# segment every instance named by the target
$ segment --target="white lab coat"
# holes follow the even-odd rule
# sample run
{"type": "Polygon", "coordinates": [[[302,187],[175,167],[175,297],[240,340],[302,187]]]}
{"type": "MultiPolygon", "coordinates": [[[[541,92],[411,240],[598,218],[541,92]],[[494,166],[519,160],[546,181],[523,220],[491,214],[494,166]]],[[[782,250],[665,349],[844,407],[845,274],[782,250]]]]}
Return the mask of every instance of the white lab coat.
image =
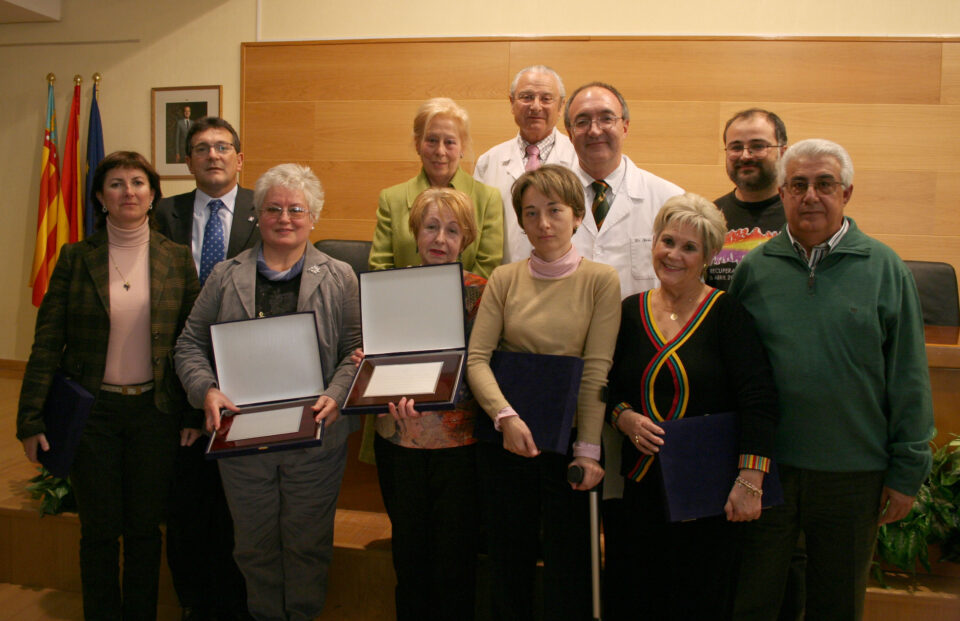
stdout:
{"type": "MultiPolygon", "coordinates": [[[[504,232],[504,250],[502,263],[508,263],[530,257],[532,247],[519,224],[511,199],[511,189],[514,182],[525,172],[524,153],[520,148],[517,136],[493,147],[479,157],[475,168],[474,178],[485,184],[499,189],[502,197],[504,212],[503,224],[504,232]]],[[[574,148],[568,137],[554,128],[555,142],[544,164],[558,164],[573,169],[578,161],[574,148]]]]}
{"type": "Polygon", "coordinates": [[[582,224],[572,239],[582,257],[613,266],[620,276],[622,298],[656,287],[658,283],[652,265],[653,226],[655,217],[664,202],[671,197],[685,192],[681,187],[637,167],[628,157],[622,156],[626,172],[620,187],[613,187],[614,200],[598,234],[591,208],[594,193],[590,185],[595,180],[581,169],[579,164],[573,168],[584,183],[587,209],[582,224]]]}

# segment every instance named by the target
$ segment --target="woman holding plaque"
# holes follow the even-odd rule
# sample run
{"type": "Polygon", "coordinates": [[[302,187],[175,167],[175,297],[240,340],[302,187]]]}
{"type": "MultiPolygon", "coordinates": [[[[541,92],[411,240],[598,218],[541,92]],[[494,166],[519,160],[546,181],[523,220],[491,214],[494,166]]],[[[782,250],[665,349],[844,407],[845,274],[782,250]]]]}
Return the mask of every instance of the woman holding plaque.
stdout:
{"type": "Polygon", "coordinates": [[[95,399],[79,440],[70,476],[76,496],[81,527],[80,562],[84,615],[88,619],[152,619],[156,617],[161,541],[160,524],[182,428],[198,427],[174,372],[169,355],[200,288],[190,249],[172,242],[151,228],[150,209],[161,197],[159,174],[139,152],[119,151],[106,156],[96,168],[92,182],[94,204],[101,209],[96,233],[84,240],[62,248],[37,316],[35,340],[25,371],[18,410],[17,432],[29,461],[37,462],[39,451],[63,449],[49,444],[41,411],[58,369],[84,387],[95,399]],[[120,583],[120,538],[123,542],[122,587],[120,583]]]}
{"type": "MultiPolygon", "coordinates": [[[[610,366],[620,317],[619,277],[613,268],[580,257],[571,240],[585,213],[583,187],[576,175],[564,167],[548,165],[520,176],[513,186],[512,197],[518,219],[533,248],[530,258],[496,268],[489,280],[473,330],[468,357],[468,380],[481,406],[502,433],[502,445],[483,442],[477,445],[481,492],[488,532],[488,550],[492,564],[494,618],[533,619],[534,576],[539,552],[544,560],[542,619],[582,621],[591,617],[588,491],[604,477],[599,461],[604,408],[602,393],[610,366]],[[564,454],[543,451],[536,444],[526,412],[516,411],[504,396],[489,365],[494,349],[583,358],[583,371],[576,403],[575,425],[564,454]],[[568,469],[577,465],[583,472],[581,483],[568,483],[568,469]]],[[[552,381],[550,377],[529,377],[531,385],[552,381]]]]}
{"type": "MultiPolygon", "coordinates": [[[[474,428],[478,407],[464,381],[455,410],[417,413],[413,400],[402,398],[396,406],[390,404],[391,415],[377,416],[374,445],[380,489],[392,524],[392,557],[397,578],[396,605],[398,621],[426,621],[444,619],[468,621],[474,617],[477,540],[476,460],[474,428]]],[[[477,235],[473,206],[467,194],[451,188],[428,188],[415,199],[410,211],[409,226],[415,238],[421,265],[434,265],[454,262],[477,235]]],[[[468,337],[487,280],[465,270],[463,274],[466,333],[468,337]]]]}
{"type": "Polygon", "coordinates": [[[468,195],[473,204],[477,233],[475,239],[462,250],[460,257],[464,269],[486,278],[501,261],[503,250],[503,209],[499,191],[475,180],[459,166],[469,141],[469,118],[466,111],[449,98],[433,98],[421,105],[414,119],[413,130],[414,145],[422,165],[420,173],[410,180],[382,191],[379,197],[376,227],[369,259],[370,268],[374,270],[417,265],[419,261],[415,237],[408,225],[412,202],[426,189],[451,187],[468,195]]]}
{"type": "Polygon", "coordinates": [[[318,332],[325,390],[313,406],[316,422],[325,422],[323,445],[219,459],[219,466],[236,533],[234,556],[246,582],[249,612],[257,619],[309,619],[320,615],[325,602],[327,573],[332,554],[335,507],[346,459],[347,437],[360,421],[356,418],[338,421],[339,407],[345,398],[354,371],[349,354],[361,344],[357,278],[351,267],[318,251],[308,240],[323,206],[323,193],[319,180],[308,167],[285,163],[268,170],[257,182],[253,196],[262,242],[233,258],[219,263],[208,277],[175,350],[176,367],[191,404],[204,410],[208,432],[220,428],[220,410],[238,411],[228,395],[219,390],[211,362],[210,324],[303,311],[314,312],[318,332]]]}
{"type": "Polygon", "coordinates": [[[624,434],[621,468],[625,478],[624,507],[633,537],[617,544],[626,546],[625,563],[632,565],[629,592],[614,594],[613,609],[636,610],[636,602],[642,602],[644,618],[659,619],[729,618],[731,589],[736,576],[736,531],[732,523],[757,519],[760,515],[764,475],[770,466],[777,416],[776,393],[769,363],[749,315],[735,299],[703,283],[703,271],[721,247],[727,227],[722,214],[710,201],[689,192],[667,200],[655,219],[652,261],[660,287],[625,299],[622,304],[622,320],[609,381],[610,423],[624,434]],[[739,475],[730,489],[723,515],[670,524],[665,516],[657,453],[672,440],[657,422],[727,412],[739,413],[739,475]]]}

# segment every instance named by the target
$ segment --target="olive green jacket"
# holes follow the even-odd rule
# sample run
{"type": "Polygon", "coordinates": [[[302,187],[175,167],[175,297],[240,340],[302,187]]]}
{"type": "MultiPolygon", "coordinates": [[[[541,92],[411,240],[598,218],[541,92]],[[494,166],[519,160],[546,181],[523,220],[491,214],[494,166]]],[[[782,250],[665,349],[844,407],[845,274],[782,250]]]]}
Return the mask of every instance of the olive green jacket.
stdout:
{"type": "MultiPolygon", "coordinates": [[[[420,265],[415,239],[408,224],[411,207],[416,197],[431,186],[422,169],[418,176],[403,183],[387,188],[380,193],[378,206],[376,227],[369,259],[369,265],[372,270],[420,265]]],[[[475,180],[459,168],[451,181],[452,187],[463,192],[469,196],[474,205],[478,237],[460,254],[464,270],[488,278],[495,267],[500,265],[503,253],[503,207],[499,191],[475,180]]]]}

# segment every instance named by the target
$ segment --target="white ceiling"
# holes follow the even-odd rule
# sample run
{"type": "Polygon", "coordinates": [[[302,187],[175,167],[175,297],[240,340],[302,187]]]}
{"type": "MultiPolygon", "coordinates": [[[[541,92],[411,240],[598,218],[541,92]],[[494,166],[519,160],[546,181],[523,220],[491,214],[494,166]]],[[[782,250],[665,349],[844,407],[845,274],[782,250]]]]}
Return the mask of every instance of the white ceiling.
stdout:
{"type": "Polygon", "coordinates": [[[61,0],[0,0],[0,24],[35,22],[52,22],[60,20],[61,12],[61,0]]]}

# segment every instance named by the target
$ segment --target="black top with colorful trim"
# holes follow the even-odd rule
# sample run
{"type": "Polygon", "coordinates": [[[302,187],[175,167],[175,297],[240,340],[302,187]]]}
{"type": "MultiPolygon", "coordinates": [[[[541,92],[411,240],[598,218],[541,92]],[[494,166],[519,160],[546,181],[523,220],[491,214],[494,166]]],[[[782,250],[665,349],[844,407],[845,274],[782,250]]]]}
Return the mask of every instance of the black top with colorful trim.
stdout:
{"type": "MultiPolygon", "coordinates": [[[[704,300],[688,322],[672,340],[666,342],[655,323],[650,307],[650,291],[628,297],[622,301],[622,318],[609,380],[609,410],[612,416],[629,407],[657,421],[736,410],[741,418],[740,446],[741,466],[767,470],[766,458],[773,457],[775,425],[778,417],[777,396],[770,365],[751,318],[738,301],[718,290],[713,290],[704,300]]],[[[621,471],[628,478],[639,481],[649,469],[653,459],[640,453],[629,439],[624,438],[621,471]]]]}

